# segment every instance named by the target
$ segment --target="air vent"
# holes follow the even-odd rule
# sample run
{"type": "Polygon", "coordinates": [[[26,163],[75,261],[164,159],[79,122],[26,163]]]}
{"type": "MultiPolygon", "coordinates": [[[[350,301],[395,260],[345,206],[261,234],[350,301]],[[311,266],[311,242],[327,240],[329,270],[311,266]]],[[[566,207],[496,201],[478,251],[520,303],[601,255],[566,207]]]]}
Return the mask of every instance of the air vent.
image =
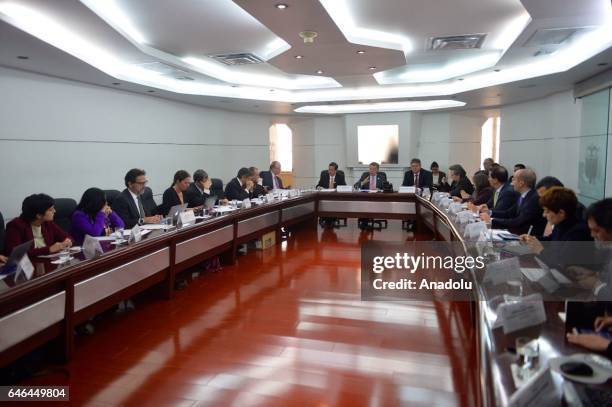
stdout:
{"type": "Polygon", "coordinates": [[[541,49],[537,51],[532,55],[535,57],[543,56],[552,54],[554,52],[553,50],[541,49]]]}
{"type": "Polygon", "coordinates": [[[230,66],[238,65],[257,64],[265,62],[258,57],[253,54],[249,53],[239,53],[237,54],[210,55],[210,57],[218,61],[230,66]]]}
{"type": "Polygon", "coordinates": [[[194,78],[186,76],[179,76],[175,77],[175,79],[183,81],[193,81],[194,79],[194,78]]]}
{"type": "Polygon", "coordinates": [[[525,42],[524,46],[531,46],[554,45],[559,45],[566,41],[578,32],[583,30],[586,28],[564,28],[544,29],[540,29],[534,32],[532,36],[525,42]]]}
{"type": "Polygon", "coordinates": [[[469,49],[473,49],[480,48],[486,37],[486,34],[471,34],[469,35],[457,35],[453,36],[431,37],[429,40],[429,50],[446,50],[469,49]]]}

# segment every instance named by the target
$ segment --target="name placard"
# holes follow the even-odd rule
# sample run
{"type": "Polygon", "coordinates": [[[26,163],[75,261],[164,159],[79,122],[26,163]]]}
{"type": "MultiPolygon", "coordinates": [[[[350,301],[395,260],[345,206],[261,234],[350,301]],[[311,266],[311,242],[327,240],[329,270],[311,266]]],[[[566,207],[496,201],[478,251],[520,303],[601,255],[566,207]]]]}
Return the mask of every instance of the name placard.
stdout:
{"type": "Polygon", "coordinates": [[[400,186],[398,192],[401,193],[416,193],[416,187],[412,186],[400,186]]]}
{"type": "Polygon", "coordinates": [[[513,332],[532,326],[543,324],[546,320],[546,315],[541,294],[537,293],[523,298],[516,302],[503,303],[497,308],[498,319],[503,327],[504,335],[513,332]]]}
{"type": "Polygon", "coordinates": [[[483,281],[491,284],[496,285],[509,281],[513,281],[520,280],[521,276],[520,265],[518,258],[513,257],[488,264],[486,270],[483,281]]]}
{"type": "Polygon", "coordinates": [[[18,277],[19,273],[23,272],[27,280],[31,279],[34,271],[34,267],[29,258],[27,254],[25,254],[17,263],[17,268],[15,276],[18,277]]]}
{"type": "Polygon", "coordinates": [[[89,235],[86,235],[83,244],[83,253],[86,259],[91,259],[95,257],[99,254],[102,254],[103,252],[100,241],[94,238],[89,235]]]}
{"type": "Polygon", "coordinates": [[[337,192],[351,192],[353,191],[353,187],[349,185],[340,185],[336,187],[337,192]]]}
{"type": "Polygon", "coordinates": [[[137,225],[136,225],[131,229],[130,234],[129,242],[140,242],[142,239],[142,233],[141,228],[137,225]]]}
{"type": "Polygon", "coordinates": [[[541,370],[511,396],[508,403],[508,407],[539,407],[556,406],[560,405],[560,393],[554,383],[550,368],[546,368],[541,370]]]}
{"type": "Polygon", "coordinates": [[[178,223],[180,227],[183,227],[195,224],[196,220],[194,211],[190,210],[182,211],[179,215],[178,223]]]}

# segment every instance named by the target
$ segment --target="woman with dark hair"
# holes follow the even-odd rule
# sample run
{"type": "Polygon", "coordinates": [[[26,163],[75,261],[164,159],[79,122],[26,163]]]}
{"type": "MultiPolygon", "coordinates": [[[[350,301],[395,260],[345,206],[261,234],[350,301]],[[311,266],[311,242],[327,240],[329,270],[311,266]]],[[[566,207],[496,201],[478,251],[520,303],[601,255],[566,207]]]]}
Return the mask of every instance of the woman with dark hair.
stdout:
{"type": "Polygon", "coordinates": [[[487,173],[482,172],[477,172],[472,179],[475,190],[471,195],[461,189],[460,193],[461,197],[455,197],[452,199],[456,201],[467,202],[471,202],[476,205],[486,204],[490,200],[493,195],[493,188],[490,186],[487,173]]]}
{"type": "Polygon", "coordinates": [[[461,191],[463,191],[469,195],[471,195],[474,191],[473,185],[467,177],[465,169],[459,164],[456,164],[449,167],[450,178],[453,180],[450,186],[450,195],[452,196],[461,197],[461,191]]]}
{"type": "Polygon", "coordinates": [[[5,250],[8,255],[17,246],[27,242],[33,240],[33,245],[28,254],[32,257],[43,255],[47,255],[59,252],[72,246],[72,238],[58,226],[53,221],[55,210],[54,206],[55,202],[50,196],[43,194],[35,194],[25,198],[22,204],[22,214],[7,224],[5,242],[5,250]]]}
{"type": "Polygon", "coordinates": [[[171,208],[176,205],[180,205],[186,203],[187,201],[185,194],[191,182],[191,176],[186,170],[180,170],[175,173],[172,185],[164,191],[161,205],[159,206],[158,211],[165,216],[167,216],[171,208]]]}
{"type": "Polygon", "coordinates": [[[117,214],[113,212],[110,206],[108,205],[104,191],[98,188],[89,188],[84,193],[75,211],[72,216],[72,234],[77,244],[82,244],[86,234],[95,237],[109,235],[112,228],[125,228],[123,220],[117,214]]]}
{"type": "Polygon", "coordinates": [[[433,161],[430,166],[430,168],[432,175],[432,188],[440,191],[444,192],[448,186],[446,179],[446,174],[439,170],[439,166],[437,162],[433,161]]]}

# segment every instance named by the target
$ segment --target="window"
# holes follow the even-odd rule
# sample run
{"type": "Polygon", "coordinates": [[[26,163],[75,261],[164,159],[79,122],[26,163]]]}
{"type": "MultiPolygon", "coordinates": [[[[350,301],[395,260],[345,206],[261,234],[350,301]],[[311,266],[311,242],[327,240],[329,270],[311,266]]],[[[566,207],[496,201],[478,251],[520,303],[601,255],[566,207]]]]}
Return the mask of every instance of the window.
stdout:
{"type": "Polygon", "coordinates": [[[499,143],[500,121],[500,117],[491,117],[482,125],[481,142],[481,163],[487,158],[491,157],[496,162],[498,162],[499,156],[499,143]]]}
{"type": "Polygon", "coordinates": [[[399,125],[371,125],[369,126],[358,126],[358,160],[360,164],[368,164],[371,162],[377,162],[380,164],[398,164],[398,158],[399,152],[398,145],[399,125]]]}
{"type": "Polygon", "coordinates": [[[293,163],[292,158],[292,130],[285,124],[275,124],[270,127],[269,133],[270,149],[270,161],[279,161],[283,172],[291,172],[293,163]]]}

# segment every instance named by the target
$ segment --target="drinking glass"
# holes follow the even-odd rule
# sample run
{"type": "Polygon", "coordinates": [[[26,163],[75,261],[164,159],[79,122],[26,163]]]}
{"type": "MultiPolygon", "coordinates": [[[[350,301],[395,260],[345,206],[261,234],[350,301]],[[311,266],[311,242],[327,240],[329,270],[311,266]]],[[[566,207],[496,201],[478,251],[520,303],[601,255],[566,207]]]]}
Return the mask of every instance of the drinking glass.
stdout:
{"type": "Polygon", "coordinates": [[[519,369],[519,375],[522,379],[526,379],[530,377],[530,375],[538,369],[539,359],[539,345],[538,338],[534,339],[527,337],[518,337],[515,341],[517,354],[518,356],[517,365],[519,369]]]}

